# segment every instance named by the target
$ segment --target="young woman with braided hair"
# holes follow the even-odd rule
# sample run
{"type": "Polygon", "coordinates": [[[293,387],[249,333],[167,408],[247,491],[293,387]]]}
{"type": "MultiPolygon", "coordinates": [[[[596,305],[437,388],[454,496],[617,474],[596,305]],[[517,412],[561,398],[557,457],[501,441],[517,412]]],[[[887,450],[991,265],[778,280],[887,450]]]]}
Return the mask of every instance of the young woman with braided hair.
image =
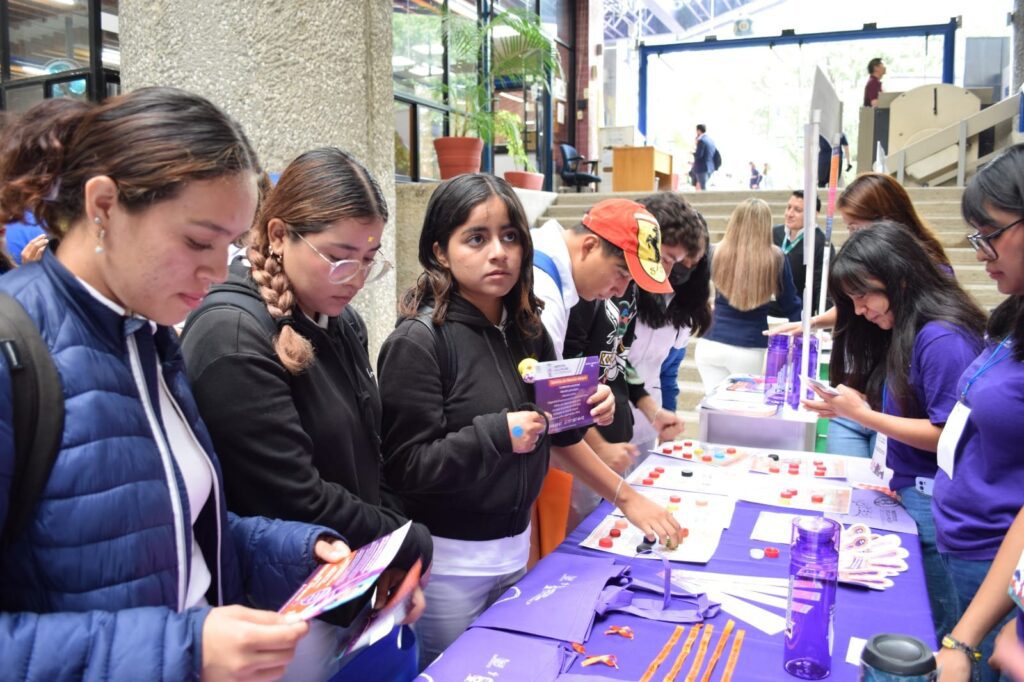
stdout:
{"type": "MultiPolygon", "coordinates": [[[[407,523],[397,499],[381,486],[381,402],[368,356],[365,324],[349,303],[367,282],[377,279],[391,267],[378,252],[389,209],[376,182],[359,162],[340,149],[323,148],[303,153],[289,165],[264,200],[249,236],[248,260],[235,259],[227,283],[215,288],[189,320],[183,334],[183,350],[199,408],[223,462],[228,505],[237,512],[316,522],[342,531],[355,549],[407,523]]],[[[379,602],[419,557],[425,572],[431,560],[431,543],[426,527],[414,525],[379,594],[379,602]]],[[[323,654],[333,654],[340,629],[320,626],[312,629],[312,637],[322,636],[323,654]]],[[[348,625],[363,603],[339,613],[340,624],[348,625]]]]}

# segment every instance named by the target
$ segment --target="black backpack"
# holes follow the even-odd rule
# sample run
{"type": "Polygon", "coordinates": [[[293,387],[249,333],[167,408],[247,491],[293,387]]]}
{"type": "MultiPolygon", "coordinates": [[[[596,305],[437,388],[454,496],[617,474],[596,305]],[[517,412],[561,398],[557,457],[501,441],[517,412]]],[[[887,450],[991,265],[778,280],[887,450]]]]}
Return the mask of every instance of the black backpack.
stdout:
{"type": "Polygon", "coordinates": [[[722,165],[722,157],[717,147],[716,148],[713,155],[713,163],[716,170],[720,169],[722,165]]]}
{"type": "Polygon", "coordinates": [[[34,322],[15,298],[0,292],[0,351],[4,354],[10,371],[13,405],[13,426],[15,446],[14,469],[10,487],[9,504],[1,544],[8,545],[27,524],[35,511],[35,507],[48,479],[59,450],[64,422],[64,398],[61,383],[49,351],[34,322]]]}

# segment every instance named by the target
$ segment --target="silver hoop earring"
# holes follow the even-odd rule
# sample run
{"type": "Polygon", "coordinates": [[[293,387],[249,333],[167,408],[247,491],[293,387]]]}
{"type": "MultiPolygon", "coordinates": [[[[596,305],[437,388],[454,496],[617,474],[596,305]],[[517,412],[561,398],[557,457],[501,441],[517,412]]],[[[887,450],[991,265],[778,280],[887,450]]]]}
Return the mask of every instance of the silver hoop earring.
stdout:
{"type": "MultiPolygon", "coordinates": [[[[103,244],[103,240],[105,236],[105,229],[101,225],[97,235],[97,243],[93,250],[97,254],[103,253],[104,249],[103,244]]],[[[101,221],[98,217],[93,219],[96,224],[100,225],[101,221]]]]}

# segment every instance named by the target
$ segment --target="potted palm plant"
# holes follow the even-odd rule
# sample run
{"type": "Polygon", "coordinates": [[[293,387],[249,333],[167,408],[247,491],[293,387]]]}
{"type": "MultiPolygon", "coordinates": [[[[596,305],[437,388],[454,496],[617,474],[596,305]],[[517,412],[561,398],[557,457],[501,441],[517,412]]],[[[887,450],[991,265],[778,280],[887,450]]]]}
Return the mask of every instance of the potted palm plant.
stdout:
{"type": "Polygon", "coordinates": [[[508,153],[518,170],[504,172],[504,178],[513,186],[525,189],[539,190],[543,189],[544,174],[536,172],[536,168],[526,152],[523,137],[523,123],[520,117],[511,111],[499,110],[494,113],[494,124],[496,136],[505,138],[508,153]]]}
{"type": "MultiPolygon", "coordinates": [[[[542,31],[536,13],[519,10],[508,10],[492,16],[489,20],[479,23],[468,21],[450,13],[445,15],[444,29],[449,37],[449,63],[453,65],[466,64],[473,65],[472,72],[461,77],[454,73],[445,89],[450,106],[449,125],[450,136],[434,139],[442,180],[466,172],[478,172],[483,145],[493,143],[499,118],[511,133],[509,116],[516,116],[511,112],[495,112],[492,82],[520,83],[525,86],[536,85],[545,90],[549,87],[549,74],[561,77],[562,69],[556,46],[542,31]],[[482,79],[476,66],[487,45],[491,46],[489,79],[482,79]]],[[[522,148],[522,122],[517,120],[518,134],[505,139],[511,141],[513,136],[522,148]]],[[[527,159],[523,150],[522,161],[516,159],[516,164],[526,167],[527,159]]]]}

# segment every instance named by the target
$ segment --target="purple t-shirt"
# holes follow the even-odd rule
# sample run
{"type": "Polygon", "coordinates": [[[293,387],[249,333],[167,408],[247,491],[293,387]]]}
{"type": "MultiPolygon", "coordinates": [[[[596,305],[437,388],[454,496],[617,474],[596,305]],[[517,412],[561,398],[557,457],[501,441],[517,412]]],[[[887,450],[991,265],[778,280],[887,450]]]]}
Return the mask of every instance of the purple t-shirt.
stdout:
{"type": "MultiPolygon", "coordinates": [[[[971,412],[956,450],[954,471],[955,483],[940,469],[936,475],[933,504],[939,550],[967,560],[991,560],[1024,501],[1024,365],[1008,353],[1003,360],[993,365],[975,379],[965,400],[971,412]]],[[[958,395],[993,354],[996,344],[991,344],[964,372],[959,382],[958,395]]]]}
{"type": "MultiPolygon", "coordinates": [[[[914,344],[908,382],[914,393],[918,406],[912,413],[903,415],[894,394],[886,390],[884,413],[911,418],[926,418],[936,426],[944,425],[960,394],[955,390],[960,376],[981,350],[983,344],[980,339],[949,323],[934,321],[925,324],[918,333],[914,344]]],[[[888,438],[887,465],[894,471],[890,488],[897,491],[908,486],[913,486],[916,477],[933,478],[937,469],[936,454],[910,446],[900,441],[888,438]]]]}

